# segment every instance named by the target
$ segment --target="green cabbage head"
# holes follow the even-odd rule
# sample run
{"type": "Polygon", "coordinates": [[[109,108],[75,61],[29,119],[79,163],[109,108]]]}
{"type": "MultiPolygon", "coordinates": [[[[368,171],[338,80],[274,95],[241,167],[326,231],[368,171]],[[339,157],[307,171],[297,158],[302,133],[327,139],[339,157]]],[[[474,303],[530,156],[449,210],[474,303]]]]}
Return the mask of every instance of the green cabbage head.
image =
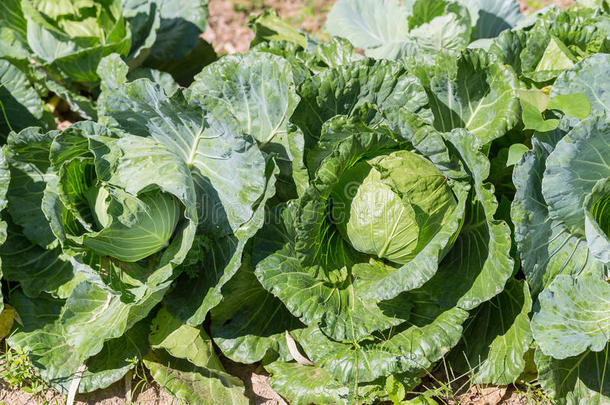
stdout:
{"type": "Polygon", "coordinates": [[[153,140],[112,131],[93,123],[86,123],[77,125],[57,135],[53,141],[50,155],[56,181],[49,187],[46,197],[53,209],[46,212],[53,222],[55,234],[69,251],[82,253],[91,260],[109,258],[120,267],[122,263],[131,263],[130,268],[163,266],[171,263],[180,264],[192,243],[197,215],[195,211],[193,184],[187,166],[172,154],[163,150],[162,146],[153,140]]]}
{"type": "Polygon", "coordinates": [[[444,174],[428,160],[410,151],[404,150],[357,163],[345,173],[332,191],[334,219],[342,235],[357,251],[400,264],[405,264],[414,258],[440,229],[457,204],[455,197],[444,174]],[[382,172],[392,180],[393,188],[382,180],[382,172]]]}

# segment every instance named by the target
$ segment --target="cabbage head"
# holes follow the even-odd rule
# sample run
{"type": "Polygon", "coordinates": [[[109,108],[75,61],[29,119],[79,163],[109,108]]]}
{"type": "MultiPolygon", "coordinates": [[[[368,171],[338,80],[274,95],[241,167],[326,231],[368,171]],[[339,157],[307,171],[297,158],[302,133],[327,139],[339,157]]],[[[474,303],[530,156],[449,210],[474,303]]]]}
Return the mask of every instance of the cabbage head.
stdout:
{"type": "Polygon", "coordinates": [[[428,160],[410,151],[402,150],[359,162],[346,171],[331,192],[332,205],[331,220],[336,226],[344,240],[348,241],[355,250],[393,263],[404,264],[412,260],[440,230],[445,219],[448,218],[457,205],[457,201],[448,183],[448,179],[428,160]],[[396,192],[382,180],[382,172],[396,181],[392,184],[396,192]]]}
{"type": "Polygon", "coordinates": [[[53,210],[47,213],[53,224],[62,224],[54,230],[60,241],[64,241],[67,248],[81,251],[94,256],[109,257],[128,264],[152,259],[155,267],[163,252],[173,243],[182,244],[182,239],[186,238],[184,251],[190,247],[193,232],[197,219],[194,203],[194,190],[185,164],[181,164],[168,153],[152,158],[145,150],[160,149],[160,145],[148,139],[131,136],[119,137],[102,127],[89,124],[94,136],[85,133],[78,125],[57,135],[51,145],[50,162],[57,177],[56,190],[49,189],[47,195],[49,203],[53,202],[53,210]],[[173,181],[169,181],[169,176],[160,176],[164,173],[175,172],[173,181]],[[185,232],[184,223],[190,223],[190,231],[185,232]]]}

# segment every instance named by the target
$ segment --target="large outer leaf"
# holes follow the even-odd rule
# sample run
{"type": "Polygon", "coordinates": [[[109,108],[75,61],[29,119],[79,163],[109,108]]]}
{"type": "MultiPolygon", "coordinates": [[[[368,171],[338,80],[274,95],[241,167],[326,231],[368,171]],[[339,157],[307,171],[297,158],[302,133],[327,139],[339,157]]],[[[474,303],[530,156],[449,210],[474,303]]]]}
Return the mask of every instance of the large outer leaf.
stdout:
{"type": "MultiPolygon", "coordinates": [[[[143,64],[150,67],[156,67],[165,63],[169,60],[180,60],[184,58],[197,47],[200,42],[199,35],[206,30],[209,14],[207,5],[209,0],[189,0],[178,3],[171,0],[152,0],[156,7],[154,11],[160,18],[157,26],[156,20],[152,25],[154,32],[154,42],[146,53],[147,57],[143,64]]],[[[188,62],[198,63],[199,69],[205,65],[199,65],[203,60],[196,61],[192,60],[188,62]]],[[[188,70],[188,66],[183,66],[183,70],[188,70]]],[[[148,45],[149,38],[145,41],[148,45]]]]}
{"type": "Polygon", "coordinates": [[[216,117],[207,115],[206,111],[195,105],[188,105],[180,95],[170,98],[166,96],[160,87],[147,80],[140,79],[109,92],[105,99],[105,114],[122,130],[135,135],[153,138],[182,159],[190,167],[200,204],[200,216],[199,230],[208,233],[223,236],[234,232],[252,217],[255,205],[265,192],[265,161],[261,153],[250,139],[242,135],[239,125],[228,116],[216,117]]]}
{"type": "Polygon", "coordinates": [[[150,322],[147,318],[136,324],[123,335],[120,337],[107,341],[104,345],[103,349],[96,355],[87,360],[87,368],[82,377],[79,387],[79,392],[91,392],[100,389],[106,388],[126,375],[135,365],[135,361],[143,358],[149,350],[148,337],[150,330],[150,322]]]}
{"type": "Polygon", "coordinates": [[[216,55],[210,44],[200,38],[200,34],[206,29],[209,15],[207,4],[208,0],[189,0],[177,3],[171,0],[122,0],[123,6],[126,10],[125,15],[133,36],[132,46],[129,57],[129,63],[132,68],[142,65],[170,73],[180,85],[187,86],[192,82],[193,78],[202,68],[216,59],[216,55]]]}
{"type": "Polygon", "coordinates": [[[274,362],[265,366],[266,370],[271,373],[270,384],[273,389],[294,405],[307,405],[311,404],[328,405],[343,405],[365,403],[375,403],[382,398],[387,399],[387,395],[381,381],[370,383],[363,383],[347,386],[334,380],[328,373],[319,367],[311,366],[305,366],[295,363],[274,362]]]}
{"type": "MultiPolygon", "coordinates": [[[[198,37],[201,32],[199,27],[180,17],[171,18],[167,19],[162,17],[160,21],[160,25],[157,31],[156,41],[151,48],[147,58],[144,63],[145,66],[154,66],[161,63],[169,59],[180,59],[187,55],[198,43],[198,37]]],[[[188,11],[188,5],[182,8],[188,11]]],[[[167,5],[172,2],[166,2],[167,5]]]]}
{"type": "Polygon", "coordinates": [[[551,98],[561,95],[568,95],[583,92],[591,105],[591,115],[601,114],[605,111],[610,111],[610,83],[603,79],[610,75],[610,54],[594,54],[580,61],[571,69],[566,71],[559,76],[551,89],[550,94],[551,98]]]}
{"type": "Polygon", "coordinates": [[[418,80],[407,72],[400,64],[385,61],[363,60],[338,67],[321,73],[304,82],[298,90],[301,100],[291,120],[303,130],[307,142],[319,139],[323,123],[337,115],[351,115],[360,107],[367,103],[375,105],[382,111],[394,107],[399,107],[403,110],[420,113],[425,117],[429,117],[429,113],[425,108],[428,101],[424,90],[418,80]]]}
{"type": "Polygon", "coordinates": [[[549,218],[547,205],[542,193],[542,179],[545,168],[546,160],[563,133],[558,131],[547,134],[538,134],[532,138],[533,149],[526,152],[514,169],[513,180],[517,190],[511,211],[511,217],[515,226],[515,236],[524,271],[533,296],[537,296],[539,292],[549,284],[557,274],[569,274],[576,275],[590,273],[601,276],[604,271],[603,266],[589,255],[586,241],[581,237],[568,231],[564,225],[549,218]]]}
{"type": "Polygon", "coordinates": [[[610,148],[610,111],[598,116],[593,116],[583,121],[578,125],[559,142],[547,159],[542,185],[542,192],[549,209],[549,215],[552,219],[566,224],[571,231],[584,233],[584,216],[583,205],[586,195],[592,191],[593,187],[598,180],[610,177],[610,163],[606,159],[607,152],[610,148]]]}
{"type": "Polygon", "coordinates": [[[29,82],[26,76],[19,68],[7,61],[0,59],[0,139],[4,140],[10,131],[20,131],[29,126],[41,126],[46,127],[48,123],[43,120],[44,111],[41,98],[29,82]]]}
{"type": "Polygon", "coordinates": [[[27,43],[27,22],[23,14],[21,4],[21,0],[5,0],[0,3],[0,56],[12,60],[18,60],[22,61],[28,58],[31,51],[27,43]]]}
{"type": "Polygon", "coordinates": [[[535,360],[539,373],[539,380],[542,387],[558,404],[581,405],[600,405],[610,403],[610,381],[607,374],[610,363],[610,343],[599,353],[587,351],[577,356],[559,360],[546,356],[538,350],[535,354],[535,360]]]}
{"type": "Polygon", "coordinates": [[[246,405],[250,402],[244,395],[243,384],[240,379],[222,371],[198,367],[186,361],[173,358],[162,350],[151,351],[143,361],[156,382],[173,395],[192,404],[202,404],[219,405],[232,404],[246,405]]]}
{"type": "Polygon", "coordinates": [[[184,323],[170,314],[164,306],[159,311],[153,321],[152,326],[152,330],[149,338],[152,349],[164,349],[174,357],[188,360],[191,363],[199,367],[217,369],[224,372],[223,367],[215,353],[213,348],[212,341],[202,329],[190,326],[184,323]]]}
{"type": "Polygon", "coordinates": [[[382,47],[388,48],[401,43],[407,39],[409,30],[408,19],[411,13],[409,6],[404,6],[397,0],[385,0],[381,1],[371,0],[339,0],[333,7],[327,18],[326,29],[331,35],[347,38],[354,46],[366,49],[382,47]]]}
{"type": "Polygon", "coordinates": [[[121,0],[121,4],[123,15],[132,37],[131,48],[127,57],[130,64],[134,66],[139,66],[148,55],[156,39],[157,31],[160,25],[160,18],[159,5],[153,0],[121,0]]]}
{"type": "MultiPolygon", "coordinates": [[[[242,267],[233,278],[222,289],[224,297],[223,301],[211,311],[212,322],[210,332],[212,337],[224,355],[234,361],[242,363],[252,363],[266,359],[289,361],[291,357],[285,344],[285,331],[296,329],[303,326],[286,308],[283,303],[262,287],[248,264],[244,263],[242,267]]],[[[257,244],[255,248],[260,249],[263,247],[257,244]]]]}
{"type": "Polygon", "coordinates": [[[265,368],[272,376],[270,380],[271,387],[281,395],[291,401],[290,403],[296,405],[308,405],[313,403],[323,405],[348,404],[349,390],[347,386],[336,381],[327,373],[323,369],[310,366],[304,366],[297,363],[291,363],[275,362],[265,366],[265,368]]]}
{"type": "Polygon", "coordinates": [[[293,174],[292,161],[302,160],[302,150],[293,147],[292,142],[293,134],[288,131],[289,121],[300,99],[297,95],[293,75],[293,68],[289,62],[273,54],[258,52],[250,52],[243,55],[234,55],[228,56],[209,66],[196,76],[195,81],[188,90],[189,101],[200,103],[215,114],[222,115],[226,110],[236,117],[243,132],[253,137],[264,151],[269,154],[275,154],[281,173],[279,180],[283,185],[277,189],[279,193],[291,195],[293,174]]]}
{"type": "Polygon", "coordinates": [[[514,0],[459,0],[466,5],[474,16],[475,30],[473,34],[473,39],[488,38],[495,38],[503,31],[514,27],[525,17],[521,14],[519,3],[514,0]]]}
{"type": "MultiPolygon", "coordinates": [[[[441,0],[417,0],[414,5],[413,16],[409,21],[411,29],[410,36],[415,42],[418,50],[431,53],[444,52],[451,54],[457,54],[467,46],[470,41],[471,33],[471,21],[470,16],[466,8],[457,3],[441,0]]],[[[414,52],[403,47],[401,53],[408,54],[414,52]]]]}
{"type": "Polygon", "coordinates": [[[505,385],[513,383],[523,372],[526,364],[524,356],[528,349],[532,338],[529,319],[532,302],[526,282],[511,279],[503,292],[474,310],[466,324],[461,344],[455,348],[449,361],[456,372],[467,372],[474,368],[475,382],[505,385]]]}
{"type": "Polygon", "coordinates": [[[201,32],[205,31],[207,27],[209,15],[208,6],[208,0],[188,0],[180,3],[170,0],[160,0],[161,8],[161,17],[168,20],[175,19],[181,19],[197,26],[201,32]]]}
{"type": "Polygon", "coordinates": [[[590,275],[578,278],[573,278],[567,275],[558,275],[548,287],[539,295],[540,307],[539,311],[534,314],[532,321],[532,330],[536,341],[543,353],[557,359],[563,359],[581,354],[587,350],[598,352],[604,349],[610,338],[610,285],[599,277],[590,275]]]}
{"type": "Polygon", "coordinates": [[[7,280],[18,281],[26,294],[34,297],[43,291],[53,292],[65,283],[71,280],[74,274],[73,268],[68,255],[63,254],[60,247],[46,249],[32,242],[25,236],[20,228],[9,221],[7,240],[0,248],[0,254],[4,276],[7,280]]]}
{"type": "Polygon", "coordinates": [[[202,329],[189,326],[171,315],[166,308],[161,308],[153,322],[152,332],[150,336],[150,342],[154,350],[149,353],[144,361],[156,381],[174,395],[191,403],[220,404],[247,404],[248,400],[243,394],[244,390],[242,381],[226,373],[214,351],[212,341],[202,329]]]}
{"type": "Polygon", "coordinates": [[[348,385],[356,383],[369,382],[391,374],[419,371],[430,367],[457,344],[462,334],[462,325],[466,320],[468,312],[458,308],[444,310],[439,306],[430,302],[428,297],[421,294],[410,297],[415,304],[414,314],[411,319],[398,327],[380,333],[361,341],[352,343],[331,340],[318,328],[314,326],[295,333],[295,338],[302,346],[309,359],[341,383],[348,385]]]}
{"type": "Polygon", "coordinates": [[[12,348],[18,347],[27,352],[31,362],[38,370],[41,376],[58,389],[67,392],[69,384],[74,375],[85,359],[84,354],[67,345],[63,335],[64,331],[57,322],[61,303],[47,297],[42,297],[32,300],[17,292],[13,292],[11,299],[11,303],[16,309],[24,324],[23,330],[13,334],[6,340],[12,348]]]}
{"type": "Polygon", "coordinates": [[[62,310],[60,321],[61,327],[65,334],[66,343],[87,358],[101,351],[104,341],[120,337],[138,321],[144,318],[148,313],[160,300],[166,288],[161,287],[151,288],[149,294],[134,303],[123,303],[119,296],[101,288],[91,282],[82,282],[75,287],[62,310]]]}
{"type": "Polygon", "coordinates": [[[438,130],[446,132],[456,128],[463,128],[476,135],[482,144],[486,144],[504,135],[519,121],[519,105],[516,90],[519,86],[518,81],[512,69],[498,63],[495,58],[480,50],[465,50],[456,63],[446,56],[434,67],[416,66],[415,71],[426,89],[434,116],[434,125],[438,130]]]}
{"type": "Polygon", "coordinates": [[[47,172],[50,165],[48,159],[51,143],[55,132],[43,133],[40,128],[29,128],[17,134],[13,133],[8,137],[9,159],[12,179],[8,194],[10,214],[14,223],[22,227],[24,235],[31,241],[41,246],[45,247],[54,241],[55,237],[51,231],[41,207],[44,190],[51,174],[47,172]]]}
{"type": "MultiPolygon", "coordinates": [[[[79,367],[90,357],[101,352],[105,341],[119,338],[138,321],[144,318],[161,299],[168,287],[151,285],[145,297],[135,302],[125,303],[121,301],[121,297],[86,280],[75,286],[59,313],[55,317],[47,318],[31,327],[24,322],[25,326],[12,335],[8,342],[13,347],[17,347],[25,351],[43,378],[60,391],[66,392],[79,367]]],[[[41,317],[35,313],[22,312],[18,303],[14,304],[23,319],[24,315],[41,317]]],[[[34,306],[41,305],[34,302],[34,306]]],[[[44,306],[39,310],[44,311],[44,306]]]]}
{"type": "Polygon", "coordinates": [[[242,55],[230,55],[209,66],[196,76],[195,81],[189,88],[189,99],[199,101],[210,111],[226,109],[236,117],[245,133],[255,138],[259,144],[265,145],[271,142],[280,143],[285,136],[289,119],[300,99],[296,94],[291,65],[281,58],[270,54],[253,52],[242,55]]]}

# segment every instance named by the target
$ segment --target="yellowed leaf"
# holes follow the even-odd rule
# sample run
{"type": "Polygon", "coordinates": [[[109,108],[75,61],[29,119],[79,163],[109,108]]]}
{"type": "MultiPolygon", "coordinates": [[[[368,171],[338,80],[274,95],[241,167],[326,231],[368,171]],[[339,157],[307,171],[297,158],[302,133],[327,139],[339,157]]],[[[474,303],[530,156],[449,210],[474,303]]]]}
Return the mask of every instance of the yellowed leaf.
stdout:
{"type": "Polygon", "coordinates": [[[5,338],[10,332],[12,328],[15,317],[15,309],[11,306],[7,304],[4,304],[4,308],[0,315],[0,339],[5,338]]]}

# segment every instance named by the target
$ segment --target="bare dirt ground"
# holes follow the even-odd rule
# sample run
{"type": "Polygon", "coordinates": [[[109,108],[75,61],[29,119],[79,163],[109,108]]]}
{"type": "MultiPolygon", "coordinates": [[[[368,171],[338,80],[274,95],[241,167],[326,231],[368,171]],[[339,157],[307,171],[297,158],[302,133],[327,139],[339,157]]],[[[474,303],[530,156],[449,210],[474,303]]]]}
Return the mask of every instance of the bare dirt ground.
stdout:
{"type": "Polygon", "coordinates": [[[335,0],[210,0],[209,5],[210,14],[209,27],[203,36],[208,42],[212,43],[217,53],[231,53],[247,51],[254,34],[247,25],[250,14],[258,14],[263,10],[269,8],[276,9],[281,17],[298,26],[306,32],[313,33],[320,32],[324,23],[326,16],[335,0]]]}
{"type": "MultiPolygon", "coordinates": [[[[298,26],[304,31],[316,35],[322,31],[326,15],[335,0],[210,0],[209,5],[210,14],[209,27],[202,37],[212,44],[219,55],[247,51],[254,34],[247,26],[250,14],[258,13],[267,8],[275,8],[281,17],[298,26]]],[[[285,405],[286,403],[269,385],[267,374],[261,366],[235,363],[226,360],[225,364],[227,371],[243,380],[246,388],[246,394],[254,405],[285,405]]],[[[513,388],[499,387],[482,387],[474,386],[465,393],[458,395],[448,403],[453,404],[484,405],[523,405],[533,403],[529,397],[513,388]]],[[[0,380],[0,405],[22,405],[39,404],[58,405],[63,404],[64,398],[51,389],[36,395],[11,388],[0,380]]],[[[119,381],[107,389],[100,392],[77,396],[76,405],[124,405],[130,403],[124,381],[119,381]]],[[[171,405],[184,403],[161,390],[156,384],[149,384],[131,397],[131,403],[142,405],[171,405]]],[[[522,11],[527,14],[554,1],[552,0],[519,0],[522,11]]],[[[556,4],[563,7],[573,3],[573,0],[555,0],[556,4]]],[[[68,126],[71,121],[60,122],[59,127],[68,126]]]]}
{"type": "MultiPolygon", "coordinates": [[[[44,405],[63,405],[65,402],[65,397],[50,389],[38,394],[34,394],[9,388],[6,384],[0,382],[0,404],[13,405],[44,405]]],[[[130,403],[127,397],[127,392],[123,381],[114,384],[105,390],[83,395],[77,395],[75,405],[124,405],[130,403]]],[[[163,391],[157,386],[153,385],[149,385],[132,397],[130,402],[140,405],[173,405],[184,404],[180,400],[163,391]]]]}

